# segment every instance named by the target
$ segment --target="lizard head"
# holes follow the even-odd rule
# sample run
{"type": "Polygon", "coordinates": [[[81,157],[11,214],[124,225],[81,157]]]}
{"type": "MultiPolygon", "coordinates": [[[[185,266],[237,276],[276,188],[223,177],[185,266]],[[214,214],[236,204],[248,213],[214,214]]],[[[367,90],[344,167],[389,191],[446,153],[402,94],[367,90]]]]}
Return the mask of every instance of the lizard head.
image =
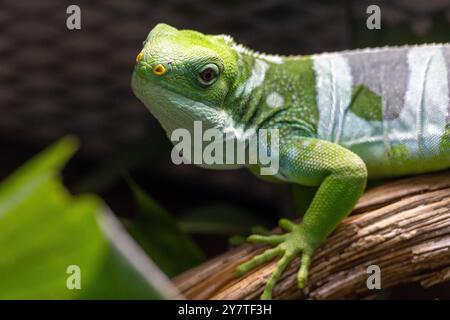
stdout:
{"type": "Polygon", "coordinates": [[[229,37],[221,35],[217,36],[204,34],[190,30],[179,30],[165,24],[158,24],[149,33],[142,49],[136,58],[136,63],[132,78],[132,87],[135,94],[158,120],[170,136],[173,130],[179,128],[192,129],[194,120],[202,121],[204,127],[221,128],[228,117],[223,107],[228,94],[234,85],[238,73],[237,66],[238,57],[229,44],[233,40],[229,37]]]}

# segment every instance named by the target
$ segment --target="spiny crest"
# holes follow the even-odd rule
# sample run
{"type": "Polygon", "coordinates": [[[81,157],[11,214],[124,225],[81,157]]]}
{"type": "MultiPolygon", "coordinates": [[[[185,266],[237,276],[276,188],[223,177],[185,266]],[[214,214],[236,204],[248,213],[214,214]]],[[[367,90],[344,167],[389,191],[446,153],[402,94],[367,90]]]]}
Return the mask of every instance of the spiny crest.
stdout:
{"type": "Polygon", "coordinates": [[[385,50],[399,50],[415,48],[422,47],[426,47],[433,48],[437,47],[446,46],[450,43],[440,42],[435,42],[433,43],[419,44],[393,45],[388,45],[376,47],[361,48],[344,50],[338,51],[329,51],[318,53],[313,56],[324,56],[337,54],[341,55],[343,54],[350,55],[354,55],[364,53],[377,53],[381,52],[385,50]]]}
{"type": "Polygon", "coordinates": [[[275,63],[282,63],[282,61],[283,57],[279,55],[269,54],[256,51],[245,46],[241,44],[235,42],[234,38],[229,35],[223,34],[219,34],[221,35],[215,35],[216,39],[223,41],[225,44],[229,46],[237,52],[239,53],[248,55],[275,63]]]}
{"type": "Polygon", "coordinates": [[[216,35],[215,38],[223,41],[226,45],[233,46],[231,45],[235,44],[234,38],[229,35],[223,34],[219,34],[221,35],[216,35]]]}
{"type": "Polygon", "coordinates": [[[274,54],[269,54],[256,51],[249,48],[241,44],[235,44],[233,48],[238,52],[244,54],[250,55],[256,58],[260,58],[260,59],[279,64],[283,62],[283,56],[274,54]]]}

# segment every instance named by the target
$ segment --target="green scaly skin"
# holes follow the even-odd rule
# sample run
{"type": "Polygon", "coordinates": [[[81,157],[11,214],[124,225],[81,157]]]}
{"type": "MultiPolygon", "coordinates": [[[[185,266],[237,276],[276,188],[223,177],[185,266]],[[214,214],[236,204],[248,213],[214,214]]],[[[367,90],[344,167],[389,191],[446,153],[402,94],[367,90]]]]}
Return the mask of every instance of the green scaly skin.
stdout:
{"type": "MultiPolygon", "coordinates": [[[[303,288],[306,284],[309,268],[314,253],[344,217],[348,215],[365,189],[367,178],[404,175],[446,169],[450,164],[448,129],[442,134],[439,151],[427,154],[423,151],[427,144],[421,143],[421,153],[416,152],[409,145],[396,142],[385,137],[383,151],[377,151],[380,145],[365,137],[358,143],[336,138],[324,139],[321,108],[319,97],[325,97],[317,90],[323,90],[323,85],[318,85],[317,61],[307,56],[286,57],[270,56],[253,52],[235,43],[230,37],[222,35],[206,35],[190,30],[179,30],[164,24],[159,24],[149,34],[138,57],[132,79],[133,91],[159,121],[169,136],[174,129],[183,128],[193,131],[193,120],[202,120],[204,128],[215,128],[225,131],[231,128],[237,132],[275,128],[280,131],[280,168],[278,174],[272,178],[302,186],[318,188],[299,225],[282,218],[278,224],[287,232],[281,235],[252,235],[247,239],[254,243],[261,243],[275,246],[238,267],[237,274],[242,275],[255,267],[280,256],[275,270],[267,283],[261,298],[270,300],[274,286],[288,264],[296,257],[301,255],[301,265],[298,275],[298,287],[303,288]],[[212,64],[217,70],[213,81],[205,85],[198,76],[205,67],[212,64]],[[166,71],[160,75],[156,70],[161,64],[166,71]]],[[[349,92],[351,99],[347,114],[367,126],[394,123],[383,119],[382,106],[382,97],[371,90],[363,83],[354,83],[349,92]]],[[[345,130],[351,133],[354,128],[345,127],[336,135],[345,137],[345,130]]],[[[254,172],[258,172],[258,166],[248,166],[254,172]]],[[[428,139],[426,135],[422,134],[417,139],[428,139]]],[[[333,98],[333,106],[339,99],[333,98]]]]}

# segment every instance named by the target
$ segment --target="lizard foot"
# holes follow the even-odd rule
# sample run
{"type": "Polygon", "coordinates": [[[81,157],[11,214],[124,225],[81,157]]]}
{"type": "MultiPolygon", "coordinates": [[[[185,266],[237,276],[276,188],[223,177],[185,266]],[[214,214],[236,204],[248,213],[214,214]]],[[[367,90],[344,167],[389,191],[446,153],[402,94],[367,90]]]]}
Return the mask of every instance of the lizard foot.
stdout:
{"type": "Polygon", "coordinates": [[[236,271],[237,276],[241,276],[250,270],[264,263],[269,261],[278,256],[282,256],[278,262],[274,271],[267,282],[263,293],[260,299],[267,300],[271,299],[273,288],[287,266],[296,256],[302,253],[301,264],[297,279],[299,288],[303,288],[306,284],[308,276],[308,272],[312,256],[315,248],[310,244],[312,239],[307,235],[301,224],[296,224],[286,219],[280,219],[279,224],[287,233],[280,235],[271,235],[267,236],[259,235],[251,235],[247,240],[253,243],[260,243],[275,246],[254,257],[250,260],[240,265],[236,271]]]}

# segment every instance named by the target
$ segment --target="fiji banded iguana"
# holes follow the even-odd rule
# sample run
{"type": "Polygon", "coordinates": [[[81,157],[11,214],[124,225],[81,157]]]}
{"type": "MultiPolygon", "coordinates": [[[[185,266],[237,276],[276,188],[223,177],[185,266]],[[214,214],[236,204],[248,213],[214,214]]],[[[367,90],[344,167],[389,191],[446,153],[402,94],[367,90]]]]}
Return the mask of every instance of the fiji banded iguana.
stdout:
{"type": "Polygon", "coordinates": [[[301,265],[298,275],[298,287],[305,286],[313,253],[351,210],[365,189],[367,179],[415,174],[450,168],[450,92],[450,44],[436,44],[359,50],[304,56],[280,56],[257,53],[238,44],[228,35],[207,35],[191,30],[178,30],[165,24],[158,24],[149,34],[137,58],[132,80],[133,91],[159,121],[169,136],[177,127],[192,130],[194,120],[202,121],[204,128],[214,128],[232,134],[237,141],[261,129],[279,129],[279,170],[273,178],[297,185],[317,188],[300,225],[281,218],[280,225],[287,233],[280,235],[251,235],[249,241],[275,246],[238,267],[237,273],[242,274],[255,267],[276,257],[281,257],[273,274],[267,282],[262,298],[270,299],[273,288],[285,268],[296,256],[301,255],[301,265]]]}

